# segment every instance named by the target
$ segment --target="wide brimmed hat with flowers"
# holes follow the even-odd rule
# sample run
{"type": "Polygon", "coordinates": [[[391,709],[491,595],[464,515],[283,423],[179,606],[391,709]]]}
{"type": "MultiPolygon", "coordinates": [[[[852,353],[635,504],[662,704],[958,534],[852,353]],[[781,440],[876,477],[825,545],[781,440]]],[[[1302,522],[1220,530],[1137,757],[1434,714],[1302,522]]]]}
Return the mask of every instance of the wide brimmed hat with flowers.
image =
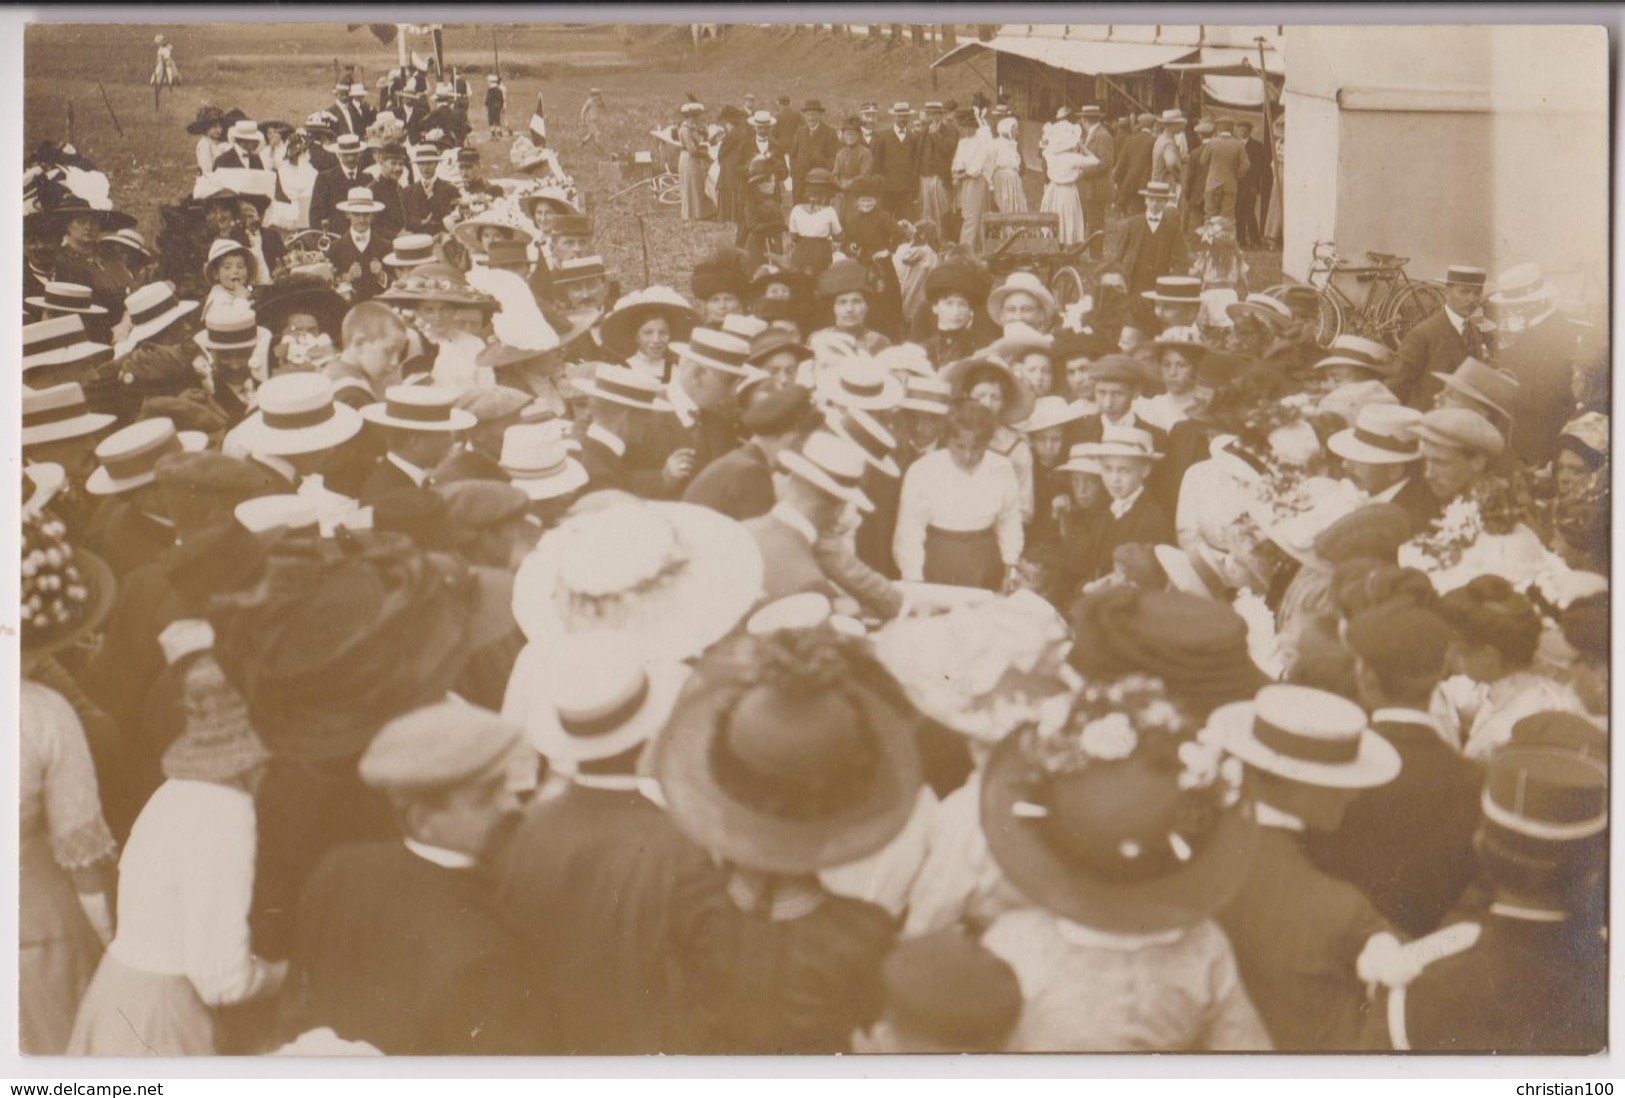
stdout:
{"type": "Polygon", "coordinates": [[[622,296],[601,322],[600,334],[604,347],[619,358],[628,357],[637,350],[636,340],[638,330],[651,319],[662,318],[667,321],[672,341],[685,341],[699,320],[698,314],[678,292],[668,286],[653,286],[622,296]]]}
{"type": "Polygon", "coordinates": [[[1160,681],[1143,675],[1088,683],[1059,727],[1030,726],[1010,736],[994,750],[983,779],[980,817],[990,853],[1009,881],[1032,901],[1069,920],[1114,934],[1148,934],[1193,926],[1217,912],[1244,884],[1257,847],[1257,829],[1242,793],[1242,767],[1225,761],[1219,746],[1198,740],[1195,722],[1167,694],[1160,681]]]}
{"type": "Polygon", "coordinates": [[[645,758],[645,771],[658,779],[672,820],[687,836],[728,863],[769,873],[806,874],[854,862],[882,848],[902,830],[915,811],[923,776],[914,730],[916,716],[895,683],[858,640],[827,626],[738,637],[701,661],[689,689],[645,758]]]}
{"type": "Polygon", "coordinates": [[[706,507],[682,503],[629,500],[570,517],[546,534],[520,566],[514,584],[513,616],[531,642],[558,643],[584,633],[615,629],[635,635],[652,657],[688,658],[704,650],[736,626],[760,595],[763,565],[755,539],[741,524],[706,507]]]}
{"type": "Polygon", "coordinates": [[[92,553],[74,547],[61,520],[42,507],[24,510],[21,555],[21,649],[25,658],[40,658],[72,645],[100,627],[113,607],[117,585],[109,565],[92,553]]]}

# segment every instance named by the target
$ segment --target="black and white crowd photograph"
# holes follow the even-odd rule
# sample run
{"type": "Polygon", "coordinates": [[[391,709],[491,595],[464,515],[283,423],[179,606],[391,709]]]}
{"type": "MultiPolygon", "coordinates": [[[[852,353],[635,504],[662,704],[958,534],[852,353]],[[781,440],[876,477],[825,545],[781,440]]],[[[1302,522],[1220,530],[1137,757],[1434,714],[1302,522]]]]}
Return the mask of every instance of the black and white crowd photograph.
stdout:
{"type": "MultiPolygon", "coordinates": [[[[1611,365],[1611,28],[1465,8],[1428,22],[1160,23],[1152,5],[1125,23],[790,23],[794,8],[727,8],[728,23],[616,22],[616,9],[522,9],[460,24],[451,9],[241,9],[224,22],[38,8],[21,34],[19,439],[18,744],[16,1065],[57,1079],[119,1057],[132,1079],[188,1057],[299,1057],[307,1067],[397,1057],[775,1057],[792,1074],[823,1057],[984,1054],[1368,1054],[1356,1067],[1513,1071],[1522,1057],[1567,1058],[1537,1078],[1594,1077],[1609,1049],[1611,365]]],[[[912,16],[1004,12],[945,4],[912,16]]]]}

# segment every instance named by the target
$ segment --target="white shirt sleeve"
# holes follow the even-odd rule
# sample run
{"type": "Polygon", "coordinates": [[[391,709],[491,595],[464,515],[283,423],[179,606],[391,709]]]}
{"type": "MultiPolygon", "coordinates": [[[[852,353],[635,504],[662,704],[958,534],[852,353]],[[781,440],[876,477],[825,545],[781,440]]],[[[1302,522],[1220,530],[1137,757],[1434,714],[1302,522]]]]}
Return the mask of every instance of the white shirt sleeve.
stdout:
{"type": "Polygon", "coordinates": [[[1017,443],[1008,456],[1015,473],[1018,489],[1018,496],[1021,518],[1024,523],[1032,521],[1035,508],[1033,458],[1030,445],[1024,437],[1017,443]]]}
{"type": "MultiPolygon", "coordinates": [[[[1018,475],[1012,463],[1002,463],[997,476],[1001,479],[999,512],[995,523],[1002,560],[1007,568],[1015,565],[1020,559],[1024,544],[1022,498],[1018,475]]],[[[1029,478],[1026,491],[1029,509],[1031,505],[1031,482],[1029,478]]]]}
{"type": "Polygon", "coordinates": [[[199,805],[198,826],[190,832],[182,870],[180,903],[186,974],[205,1003],[216,1007],[245,1001],[275,989],[281,969],[256,957],[251,950],[248,918],[252,896],[256,847],[256,825],[252,799],[244,795],[232,797],[210,797],[206,805],[199,805]]]}

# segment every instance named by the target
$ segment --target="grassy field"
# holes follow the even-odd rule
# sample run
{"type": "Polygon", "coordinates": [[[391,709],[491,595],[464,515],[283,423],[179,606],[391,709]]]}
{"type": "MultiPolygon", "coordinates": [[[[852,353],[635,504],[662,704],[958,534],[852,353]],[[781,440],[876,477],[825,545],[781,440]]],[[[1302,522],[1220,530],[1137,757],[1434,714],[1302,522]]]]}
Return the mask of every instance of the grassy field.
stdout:
{"type": "MultiPolygon", "coordinates": [[[[753,93],[764,107],[778,94],[820,98],[834,121],[862,103],[952,97],[964,102],[988,85],[969,64],[931,71],[935,49],[771,27],[737,26],[695,50],[684,27],[466,25],[445,28],[446,62],[469,70],[479,97],[497,44],[509,97],[506,122],[513,130],[525,127],[538,94],[545,96],[550,138],[595,215],[598,247],[629,289],[648,281],[686,287],[694,261],[733,236],[731,227],[680,221],[676,206],[661,206],[647,186],[615,197],[627,184],[616,157],[657,147],[648,130],[675,120],[678,105],[691,93],[713,109],[753,93]],[[609,111],[600,146],[582,149],[576,119],[590,86],[602,88],[609,111]]],[[[395,62],[395,47],[340,24],[138,26],[57,24],[30,26],[25,43],[25,136],[30,143],[66,137],[70,103],[80,150],[111,176],[114,204],[136,216],[144,233],[156,233],[158,206],[188,194],[195,176],[194,139],[184,132],[201,104],[241,108],[253,118],[297,121],[329,103],[334,71],[352,65],[369,86],[395,62]],[[169,36],[183,83],[155,109],[149,85],[155,33],[169,36]]],[[[470,116],[489,176],[506,174],[509,139],[487,140],[482,102],[477,102],[470,116]]],[[[1277,258],[1249,255],[1263,286],[1278,279],[1277,258]]]]}

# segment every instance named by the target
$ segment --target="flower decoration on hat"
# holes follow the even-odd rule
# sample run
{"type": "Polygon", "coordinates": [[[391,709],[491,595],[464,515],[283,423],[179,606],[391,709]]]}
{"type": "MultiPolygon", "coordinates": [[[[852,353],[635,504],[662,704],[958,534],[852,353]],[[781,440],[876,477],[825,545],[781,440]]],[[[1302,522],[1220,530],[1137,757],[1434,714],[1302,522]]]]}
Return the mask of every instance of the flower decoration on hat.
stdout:
{"type": "Polygon", "coordinates": [[[25,518],[21,562],[23,626],[29,630],[45,630],[65,626],[83,613],[90,596],[89,590],[75,563],[66,528],[61,520],[44,512],[25,518]]]}

